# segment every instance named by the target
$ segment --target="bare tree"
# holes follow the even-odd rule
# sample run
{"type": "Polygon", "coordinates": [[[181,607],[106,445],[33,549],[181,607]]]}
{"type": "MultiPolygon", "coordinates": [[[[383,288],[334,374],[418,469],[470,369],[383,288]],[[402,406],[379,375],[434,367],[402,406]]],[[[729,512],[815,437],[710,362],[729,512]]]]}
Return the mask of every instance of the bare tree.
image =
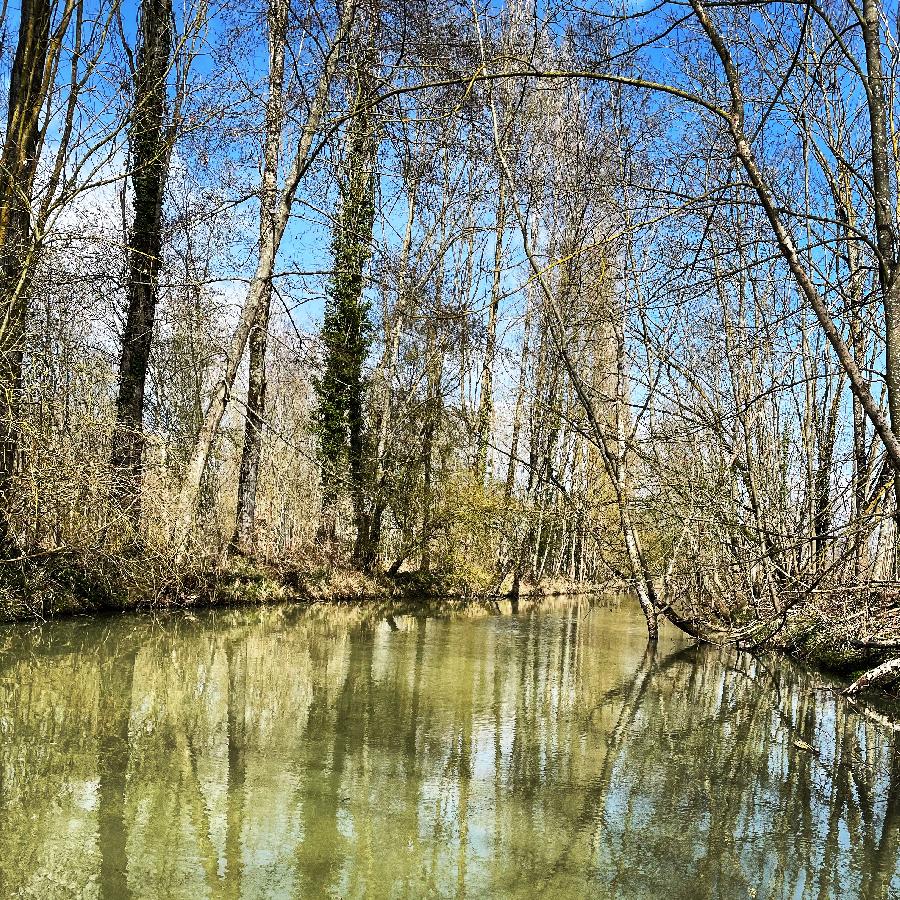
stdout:
{"type": "MultiPolygon", "coordinates": [[[[232,544],[239,549],[250,546],[255,525],[256,501],[266,397],[266,361],[272,288],[270,277],[265,283],[249,339],[249,377],[243,447],[239,472],[236,524],[232,544]]],[[[285,55],[287,41],[288,3],[283,0],[271,0],[268,8],[269,90],[266,104],[262,175],[260,187],[260,244],[271,243],[275,237],[278,190],[278,179],[284,115],[283,102],[285,55]]]]}
{"type": "MultiPolygon", "coordinates": [[[[194,518],[201,483],[210,452],[231,394],[238,368],[259,310],[267,299],[279,247],[289,220],[297,189],[314,156],[315,139],[324,115],[329,88],[336,68],[339,53],[353,21],[354,9],[350,3],[342,7],[338,27],[323,52],[320,74],[306,119],[299,129],[291,162],[280,190],[273,225],[265,234],[259,248],[258,261],[238,323],[227,352],[224,371],[214,388],[183,479],[173,526],[176,543],[182,554],[187,550],[186,540],[194,518]]],[[[271,117],[271,122],[281,121],[280,113],[271,117]]],[[[279,102],[273,98],[269,106],[279,102]]],[[[275,84],[272,89],[274,94],[278,88],[275,84]]]]}
{"type": "Polygon", "coordinates": [[[10,523],[8,519],[12,481],[17,467],[19,396],[21,384],[27,299],[35,262],[36,244],[32,230],[32,193],[39,164],[41,147],[41,116],[53,83],[46,76],[55,70],[61,43],[76,4],[70,0],[64,6],[54,29],[53,18],[58,6],[48,0],[25,0],[20,13],[18,38],[10,78],[8,112],[0,168],[0,275],[2,282],[0,301],[0,526],[4,543],[9,541],[10,523]]]}

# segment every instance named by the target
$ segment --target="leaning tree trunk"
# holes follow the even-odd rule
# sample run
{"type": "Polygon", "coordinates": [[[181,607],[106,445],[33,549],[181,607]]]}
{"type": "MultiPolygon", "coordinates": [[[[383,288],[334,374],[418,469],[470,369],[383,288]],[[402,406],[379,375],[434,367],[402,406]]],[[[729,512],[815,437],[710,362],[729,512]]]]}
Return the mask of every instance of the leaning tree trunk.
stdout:
{"type": "Polygon", "coordinates": [[[171,62],[172,44],[172,0],[144,0],[141,7],[140,43],[134,77],[135,94],[130,129],[134,219],[129,234],[128,280],[128,310],[121,344],[116,429],[114,434],[111,461],[116,479],[116,489],[124,508],[135,525],[139,522],[142,473],[144,397],[157,301],[162,239],[162,205],[169,164],[171,141],[166,125],[167,107],[167,78],[171,62]]]}
{"type": "MultiPolygon", "coordinates": [[[[654,642],[658,639],[660,607],[655,584],[641,540],[630,514],[630,488],[627,470],[627,438],[626,431],[627,407],[624,342],[622,334],[618,334],[617,373],[616,433],[613,441],[601,422],[597,408],[582,378],[567,339],[566,323],[558,302],[535,255],[527,227],[516,207],[524,251],[544,299],[547,312],[548,333],[586,417],[592,439],[599,452],[614,492],[622,536],[639,603],[646,620],[649,641],[654,642]]],[[[678,626],[689,633],[697,633],[690,622],[679,620],[678,626]]],[[[499,153],[500,161],[507,179],[512,180],[506,159],[499,153]]],[[[668,618],[673,619],[676,615],[667,604],[663,608],[668,618]]]]}
{"type": "Polygon", "coordinates": [[[0,542],[7,544],[10,537],[11,495],[19,448],[19,397],[22,374],[26,313],[26,298],[33,261],[35,243],[32,237],[30,202],[39,157],[40,116],[47,90],[44,79],[50,49],[51,3],[47,0],[23,0],[20,13],[18,41],[11,71],[7,125],[0,163],[0,542]]]}
{"type": "MultiPolygon", "coordinates": [[[[257,491],[266,395],[266,375],[265,370],[272,288],[271,278],[262,285],[264,289],[249,338],[249,374],[244,439],[240,466],[235,530],[232,542],[232,547],[246,549],[251,545],[255,527],[257,491]]],[[[278,188],[277,184],[283,116],[282,102],[288,4],[283,0],[272,0],[269,10],[269,47],[270,85],[266,108],[266,122],[263,171],[260,198],[260,242],[271,242],[274,235],[278,188]]]]}
{"type": "MultiPolygon", "coordinates": [[[[691,7],[721,62],[728,85],[731,100],[730,111],[723,112],[736,154],[770,224],[779,252],[786,263],[801,294],[813,310],[828,341],[847,375],[851,390],[858,399],[883,446],[893,473],[900,474],[900,437],[882,413],[866,379],[860,370],[843,336],[832,319],[824,297],[818,290],[802,261],[794,239],[783,219],[783,213],[758,162],[744,127],[744,102],[739,71],[732,59],[722,34],[713,22],[701,0],[690,0],[691,7]]],[[[886,213],[890,211],[884,196],[889,189],[889,180],[878,174],[879,183],[872,188],[876,196],[875,208],[881,219],[876,225],[879,246],[891,236],[893,227],[886,213]]],[[[888,393],[892,379],[898,389],[895,394],[900,400],[900,327],[896,336],[898,346],[887,365],[888,393]]],[[[873,134],[883,135],[885,115],[881,101],[870,107],[870,114],[876,118],[872,128],[873,134]]],[[[883,171],[885,142],[879,139],[872,142],[879,150],[872,170],[883,171]]],[[[870,29],[863,32],[867,43],[867,54],[873,52],[878,43],[870,29]]],[[[885,303],[892,302],[891,298],[900,295],[900,280],[892,278],[890,288],[898,294],[885,293],[885,303]]],[[[880,276],[883,280],[890,274],[884,270],[885,252],[880,252],[880,276]]],[[[867,5],[873,24],[878,22],[877,10],[872,8],[867,0],[867,5]]],[[[882,76],[877,74],[872,83],[880,86],[883,92],[882,76]]],[[[888,325],[889,340],[895,329],[888,325]]],[[[869,66],[875,73],[880,71],[879,66],[869,66]]],[[[900,316],[895,320],[900,325],[900,316]]]]}

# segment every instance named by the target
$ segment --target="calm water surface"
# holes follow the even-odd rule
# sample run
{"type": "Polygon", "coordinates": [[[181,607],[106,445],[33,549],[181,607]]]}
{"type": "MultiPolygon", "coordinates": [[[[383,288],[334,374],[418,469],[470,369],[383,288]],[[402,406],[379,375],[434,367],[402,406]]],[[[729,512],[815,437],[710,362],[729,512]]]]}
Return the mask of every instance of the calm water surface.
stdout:
{"type": "Polygon", "coordinates": [[[820,678],[786,661],[691,647],[680,636],[666,632],[655,654],[648,653],[637,609],[626,602],[557,602],[497,615],[484,608],[435,617],[381,617],[371,610],[324,606],[230,611],[152,620],[131,618],[0,628],[0,897],[208,898],[399,897],[900,898],[900,735],[853,710],[820,678]]]}

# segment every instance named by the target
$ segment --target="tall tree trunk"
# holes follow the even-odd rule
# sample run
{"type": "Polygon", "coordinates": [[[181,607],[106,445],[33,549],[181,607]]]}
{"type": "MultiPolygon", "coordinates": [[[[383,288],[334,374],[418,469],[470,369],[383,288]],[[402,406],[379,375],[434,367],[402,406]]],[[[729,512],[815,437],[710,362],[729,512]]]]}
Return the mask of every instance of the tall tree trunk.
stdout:
{"type": "MultiPolygon", "coordinates": [[[[252,542],[255,525],[257,490],[266,394],[266,357],[272,289],[271,278],[263,284],[263,292],[249,338],[249,373],[243,448],[239,472],[238,493],[235,529],[232,544],[235,548],[248,549],[252,542]]],[[[284,0],[271,0],[268,13],[269,17],[268,41],[269,47],[269,95],[267,99],[263,172],[260,195],[260,243],[271,242],[275,233],[283,107],[282,101],[288,5],[284,0]]]]}
{"type": "MultiPolygon", "coordinates": [[[[525,253],[545,301],[548,332],[587,419],[587,423],[614,491],[621,532],[639,604],[646,620],[649,641],[654,642],[658,639],[659,604],[657,592],[640,537],[631,517],[630,506],[630,487],[627,472],[627,422],[628,416],[624,337],[618,331],[617,360],[615,435],[612,439],[601,421],[594,399],[589,394],[567,340],[566,323],[558,302],[535,255],[525,223],[519,213],[520,232],[525,253]]],[[[697,634],[691,623],[678,618],[670,606],[665,606],[666,614],[670,619],[679,619],[678,626],[689,633],[697,634]]],[[[507,164],[501,154],[505,176],[512,180],[507,164]]]]}
{"type": "Polygon", "coordinates": [[[350,119],[346,137],[346,171],[341,181],[340,208],[333,237],[334,271],[330,284],[321,337],[326,348],[325,369],[318,386],[323,488],[333,504],[345,475],[343,461],[349,481],[356,534],[354,561],[365,570],[371,569],[378,551],[371,539],[371,510],[369,506],[369,473],[366,463],[363,369],[370,342],[368,310],[364,292],[364,273],[370,257],[373,233],[378,142],[369,104],[373,91],[377,11],[370,11],[365,28],[351,41],[349,83],[351,94],[349,106],[350,119]]]}
{"type": "MultiPolygon", "coordinates": [[[[827,552],[833,540],[832,527],[831,473],[833,467],[841,399],[843,392],[843,377],[838,377],[832,387],[830,402],[821,415],[817,415],[817,463],[814,487],[816,500],[814,520],[815,548],[817,557],[816,570],[824,570],[828,565],[827,552]]],[[[835,378],[829,374],[829,378],[835,378]]]]}
{"type": "Polygon", "coordinates": [[[437,318],[440,314],[441,290],[442,282],[439,277],[437,289],[435,316],[428,324],[428,334],[426,346],[426,395],[422,442],[423,485],[422,496],[422,510],[420,571],[427,572],[431,570],[431,533],[433,528],[434,484],[433,458],[434,454],[434,443],[440,421],[441,405],[442,352],[438,345],[437,326],[437,318]]]}
{"type": "Polygon", "coordinates": [[[166,126],[167,108],[167,79],[171,63],[173,10],[171,0],[143,0],[141,6],[140,41],[134,78],[134,100],[130,129],[134,218],[129,237],[128,282],[128,308],[120,353],[116,430],[114,434],[111,461],[115,471],[117,492],[133,523],[139,523],[142,471],[144,398],[158,294],[158,281],[162,243],[162,206],[169,165],[171,136],[166,126]]]}
{"type": "Polygon", "coordinates": [[[23,0],[20,13],[18,41],[11,71],[6,131],[0,163],[0,542],[7,544],[10,538],[11,493],[19,449],[19,406],[25,334],[26,300],[35,247],[31,231],[31,195],[39,158],[39,120],[47,89],[43,79],[48,62],[52,8],[49,0],[23,0]]]}
{"type": "MultiPolygon", "coordinates": [[[[847,270],[850,350],[855,363],[861,371],[865,369],[868,339],[863,319],[865,301],[863,296],[865,275],[862,268],[859,243],[855,228],[856,217],[852,201],[851,174],[842,162],[832,185],[836,218],[841,223],[842,239],[845,247],[847,270]]],[[[853,483],[852,516],[854,531],[852,538],[854,571],[858,578],[867,565],[865,559],[865,545],[867,528],[864,515],[870,472],[868,457],[865,413],[857,396],[852,393],[853,457],[853,483]]]]}
{"type": "Polygon", "coordinates": [[[382,525],[386,502],[385,495],[386,482],[389,474],[388,455],[388,446],[394,412],[394,381],[396,373],[400,340],[403,329],[410,292],[407,286],[409,275],[409,257],[416,206],[417,184],[414,179],[408,187],[409,197],[406,228],[400,255],[398,291],[393,311],[389,308],[389,301],[385,299],[383,315],[385,333],[384,337],[385,345],[378,378],[381,388],[381,408],[378,421],[378,439],[374,452],[372,477],[373,505],[369,520],[368,544],[376,554],[381,541],[382,525]]]}
{"type": "Polygon", "coordinates": [[[526,301],[527,305],[524,320],[522,342],[520,355],[519,380],[514,410],[508,463],[504,494],[507,501],[511,497],[515,483],[516,470],[518,462],[519,444],[526,385],[532,313],[533,305],[530,290],[526,301]]]}
{"type": "Polygon", "coordinates": [[[493,416],[493,369],[496,353],[496,340],[499,309],[506,214],[505,180],[501,178],[498,190],[495,230],[494,265],[484,355],[482,366],[478,413],[476,421],[476,439],[475,474],[477,479],[483,483],[487,473],[487,450],[490,438],[493,416]]]}
{"type": "MultiPolygon", "coordinates": [[[[900,284],[897,277],[897,237],[894,225],[891,182],[892,168],[889,153],[888,120],[889,110],[885,90],[885,80],[881,52],[881,8],[878,0],[863,0],[862,9],[863,14],[862,33],[866,56],[867,96],[871,143],[872,185],[880,286],[882,292],[885,323],[885,383],[887,390],[890,426],[894,436],[900,438],[900,284]]],[[[895,546],[894,573],[900,563],[900,468],[894,468],[895,513],[895,546]]]]}
{"type": "Polygon", "coordinates": [[[431,397],[431,377],[427,389],[430,397],[426,403],[426,409],[422,440],[423,483],[422,492],[422,518],[420,544],[421,548],[420,559],[420,571],[427,574],[431,569],[431,538],[433,503],[433,450],[435,426],[431,397]]]}
{"type": "MultiPolygon", "coordinates": [[[[362,371],[365,355],[359,354],[359,373],[354,373],[348,407],[350,477],[353,491],[354,516],[357,534],[354,555],[357,563],[367,570],[372,567],[377,550],[371,539],[371,524],[367,501],[367,489],[365,447],[364,383],[362,371]]],[[[370,205],[368,215],[359,224],[361,229],[355,238],[361,246],[364,242],[366,261],[371,250],[374,212],[374,169],[376,148],[373,140],[370,146],[362,150],[364,173],[360,173],[367,186],[366,196],[370,205]]],[[[351,335],[351,339],[359,342],[360,347],[367,347],[367,338],[363,332],[367,327],[367,316],[362,311],[358,323],[359,331],[351,335]]],[[[362,310],[365,302],[362,296],[362,270],[365,263],[360,259],[359,297],[357,301],[362,310]]]]}
{"type": "MultiPolygon", "coordinates": [[[[361,348],[368,347],[368,338],[363,332],[367,326],[363,288],[363,271],[370,257],[373,233],[376,180],[375,170],[378,145],[374,121],[364,108],[372,93],[372,80],[375,66],[374,39],[377,26],[377,12],[373,12],[367,49],[360,55],[356,74],[356,114],[351,123],[350,160],[350,187],[354,217],[348,237],[355,245],[354,270],[352,276],[356,294],[355,301],[360,309],[360,317],[355,320],[362,332],[350,336],[361,348]]],[[[373,569],[377,555],[379,535],[373,533],[373,510],[368,507],[363,403],[364,387],[362,373],[363,353],[359,357],[359,371],[353,373],[348,408],[350,477],[352,485],[356,538],[354,557],[358,565],[366,571],[373,569]]]]}

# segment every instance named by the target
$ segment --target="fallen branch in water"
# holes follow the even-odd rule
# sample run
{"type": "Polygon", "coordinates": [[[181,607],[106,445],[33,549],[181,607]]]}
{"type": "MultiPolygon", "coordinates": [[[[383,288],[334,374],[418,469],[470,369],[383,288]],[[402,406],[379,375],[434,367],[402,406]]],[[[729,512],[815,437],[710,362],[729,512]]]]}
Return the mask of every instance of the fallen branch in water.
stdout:
{"type": "Polygon", "coordinates": [[[894,678],[900,676],[900,658],[893,658],[871,669],[864,673],[845,689],[844,694],[852,697],[860,691],[869,687],[894,678]]]}

